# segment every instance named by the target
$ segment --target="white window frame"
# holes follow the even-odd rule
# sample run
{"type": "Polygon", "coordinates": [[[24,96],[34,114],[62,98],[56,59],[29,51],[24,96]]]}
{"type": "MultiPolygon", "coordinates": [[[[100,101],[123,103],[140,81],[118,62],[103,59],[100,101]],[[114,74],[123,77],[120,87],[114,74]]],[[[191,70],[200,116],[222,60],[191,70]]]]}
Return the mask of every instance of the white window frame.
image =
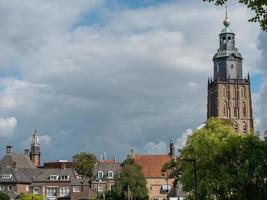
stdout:
{"type": "Polygon", "coordinates": [[[57,193],[57,188],[59,187],[52,186],[48,186],[50,187],[46,187],[46,196],[49,197],[56,197],[57,193]],[[47,192],[49,191],[47,190],[54,190],[53,193],[53,195],[51,195],[52,193],[52,191],[47,192]]]}
{"type": "Polygon", "coordinates": [[[104,178],[104,172],[102,171],[98,171],[98,178],[99,180],[103,180],[104,178]]]}
{"type": "Polygon", "coordinates": [[[73,192],[81,192],[81,186],[73,186],[73,192]]]}
{"type": "Polygon", "coordinates": [[[57,175],[50,175],[49,178],[49,180],[58,180],[59,176],[57,175]]]}
{"type": "Polygon", "coordinates": [[[3,174],[1,175],[2,179],[12,179],[12,174],[3,174]]]}
{"type": "Polygon", "coordinates": [[[68,196],[70,193],[70,188],[68,187],[60,187],[60,191],[59,194],[60,192],[59,196],[62,197],[68,196]]]}
{"type": "Polygon", "coordinates": [[[108,171],[108,179],[113,179],[114,177],[114,172],[112,171],[108,171]],[[111,176],[110,177],[110,175],[111,175],[111,176]]]}
{"type": "Polygon", "coordinates": [[[40,188],[38,187],[33,187],[33,194],[38,194],[36,195],[40,194],[40,188]]]}
{"type": "Polygon", "coordinates": [[[69,180],[69,176],[65,175],[61,176],[60,176],[58,180],[69,180]]]}
{"type": "Polygon", "coordinates": [[[97,190],[98,188],[98,192],[103,192],[104,190],[104,185],[103,184],[99,184],[97,190]]]}

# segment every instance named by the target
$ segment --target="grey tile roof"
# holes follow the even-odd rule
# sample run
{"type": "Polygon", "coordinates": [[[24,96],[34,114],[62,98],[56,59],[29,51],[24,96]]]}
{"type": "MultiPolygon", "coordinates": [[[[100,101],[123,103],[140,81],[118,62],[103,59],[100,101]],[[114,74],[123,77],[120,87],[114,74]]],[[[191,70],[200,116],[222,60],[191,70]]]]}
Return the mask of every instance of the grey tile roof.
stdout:
{"type": "Polygon", "coordinates": [[[36,168],[35,166],[28,156],[22,155],[13,152],[9,154],[7,154],[2,158],[0,162],[0,166],[1,168],[9,166],[11,167],[15,167],[13,166],[16,165],[16,168],[36,168]]]}
{"type": "Polygon", "coordinates": [[[23,168],[12,168],[8,166],[9,167],[0,168],[0,175],[5,174],[11,174],[12,176],[12,178],[10,179],[3,179],[1,175],[0,178],[0,182],[8,182],[17,183],[15,182],[24,183],[32,183],[32,180],[40,174],[40,169],[34,168],[35,169],[23,168]]]}
{"type": "MultiPolygon", "coordinates": [[[[49,176],[51,175],[68,176],[69,176],[69,180],[67,181],[71,181],[75,179],[76,179],[76,175],[77,175],[75,171],[71,168],[67,168],[63,169],[56,168],[52,169],[54,168],[46,169],[45,167],[41,172],[34,180],[34,182],[50,182],[53,180],[49,180],[49,176]]],[[[61,181],[65,181],[67,180],[63,180],[61,181]]],[[[61,180],[56,180],[59,181],[61,180]]]]}
{"type": "Polygon", "coordinates": [[[112,163],[98,162],[97,163],[95,167],[94,166],[94,171],[95,175],[98,171],[104,171],[102,172],[107,173],[108,171],[112,171],[116,174],[121,171],[121,168],[120,163],[114,163],[116,162],[112,163]]]}

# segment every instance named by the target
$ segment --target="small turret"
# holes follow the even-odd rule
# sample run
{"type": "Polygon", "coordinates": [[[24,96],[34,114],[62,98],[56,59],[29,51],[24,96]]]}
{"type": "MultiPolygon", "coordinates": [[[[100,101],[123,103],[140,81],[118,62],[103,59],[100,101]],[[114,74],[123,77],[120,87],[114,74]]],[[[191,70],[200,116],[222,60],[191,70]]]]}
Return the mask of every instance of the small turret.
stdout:
{"type": "Polygon", "coordinates": [[[30,154],[30,158],[36,167],[40,166],[40,156],[41,158],[40,147],[39,138],[38,134],[37,129],[35,129],[34,134],[32,136],[32,141],[30,154]]]}

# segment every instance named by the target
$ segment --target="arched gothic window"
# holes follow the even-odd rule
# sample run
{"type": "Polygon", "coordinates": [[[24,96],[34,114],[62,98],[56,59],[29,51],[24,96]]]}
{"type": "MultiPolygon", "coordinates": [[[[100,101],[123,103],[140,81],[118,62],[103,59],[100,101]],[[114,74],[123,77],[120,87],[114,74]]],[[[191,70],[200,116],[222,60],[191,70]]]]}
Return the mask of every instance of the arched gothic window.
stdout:
{"type": "Polygon", "coordinates": [[[226,118],[228,115],[228,106],[226,100],[224,103],[223,112],[223,114],[226,118]]]}
{"type": "Polygon", "coordinates": [[[227,98],[227,92],[226,87],[223,87],[222,90],[222,94],[223,98],[227,98]]]}
{"type": "Polygon", "coordinates": [[[233,124],[235,131],[238,132],[238,126],[236,121],[234,121],[233,124]]]}
{"type": "Polygon", "coordinates": [[[242,104],[242,111],[243,117],[244,117],[248,116],[245,114],[247,113],[246,110],[246,105],[244,101],[242,104]]]}
{"type": "Polygon", "coordinates": [[[247,123],[245,122],[243,122],[243,133],[247,133],[247,123]]]}
{"type": "Polygon", "coordinates": [[[236,89],[234,87],[232,90],[232,97],[235,98],[236,98],[236,89]]]}
{"type": "Polygon", "coordinates": [[[243,87],[241,89],[241,98],[246,98],[246,89],[247,88],[243,87]]]}

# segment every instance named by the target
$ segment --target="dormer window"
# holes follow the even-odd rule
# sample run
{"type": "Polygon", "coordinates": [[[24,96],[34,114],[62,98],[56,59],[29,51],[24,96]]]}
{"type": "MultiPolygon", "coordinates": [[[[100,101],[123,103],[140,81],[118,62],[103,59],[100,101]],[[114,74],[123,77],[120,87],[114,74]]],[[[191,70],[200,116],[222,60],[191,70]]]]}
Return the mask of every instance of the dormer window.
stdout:
{"type": "Polygon", "coordinates": [[[60,176],[59,179],[60,180],[69,180],[69,176],[65,175],[64,176],[60,176]]]}
{"type": "Polygon", "coordinates": [[[57,175],[50,175],[49,178],[49,180],[58,180],[59,176],[57,175]]]}
{"type": "Polygon", "coordinates": [[[113,171],[108,171],[108,178],[111,179],[115,176],[114,175],[113,171]]]}
{"type": "Polygon", "coordinates": [[[2,174],[1,178],[2,176],[2,179],[12,179],[12,174],[2,174]]]}
{"type": "Polygon", "coordinates": [[[101,180],[104,178],[104,174],[103,171],[98,171],[98,179],[101,180]]]}

